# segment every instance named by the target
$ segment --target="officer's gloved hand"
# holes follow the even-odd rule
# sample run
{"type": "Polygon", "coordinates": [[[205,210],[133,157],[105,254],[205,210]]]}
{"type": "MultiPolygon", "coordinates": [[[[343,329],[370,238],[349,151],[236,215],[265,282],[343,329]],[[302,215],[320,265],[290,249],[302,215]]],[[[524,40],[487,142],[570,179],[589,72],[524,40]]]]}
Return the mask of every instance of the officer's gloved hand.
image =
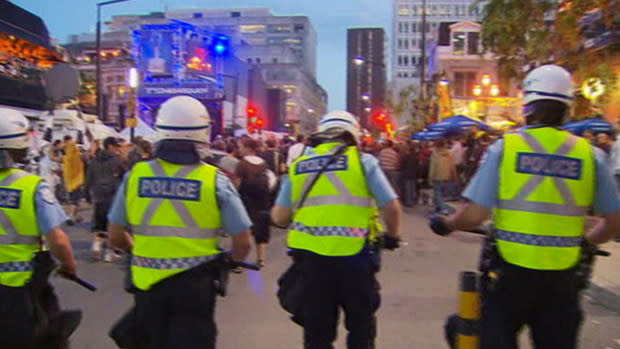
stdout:
{"type": "Polygon", "coordinates": [[[440,215],[433,215],[429,217],[429,226],[434,233],[441,236],[445,236],[451,233],[452,231],[447,225],[445,219],[445,217],[440,215]]]}
{"type": "Polygon", "coordinates": [[[391,237],[387,235],[382,235],[381,240],[381,244],[382,248],[387,249],[392,251],[399,247],[400,247],[400,239],[391,237]]]}

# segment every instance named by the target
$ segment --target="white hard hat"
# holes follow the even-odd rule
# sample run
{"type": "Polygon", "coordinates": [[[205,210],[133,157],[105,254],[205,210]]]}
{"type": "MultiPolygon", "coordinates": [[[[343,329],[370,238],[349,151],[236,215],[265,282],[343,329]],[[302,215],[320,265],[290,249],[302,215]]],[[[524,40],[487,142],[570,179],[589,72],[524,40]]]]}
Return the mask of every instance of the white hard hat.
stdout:
{"type": "Polygon", "coordinates": [[[532,70],[525,78],[523,84],[524,99],[523,104],[526,105],[538,100],[554,100],[562,102],[570,106],[573,100],[573,87],[570,73],[562,67],[555,65],[545,65],[532,70]]]}
{"type": "Polygon", "coordinates": [[[10,109],[4,108],[0,108],[0,149],[24,149],[30,146],[28,134],[29,122],[20,112],[10,109]]]}
{"type": "Polygon", "coordinates": [[[359,140],[361,133],[359,122],[355,116],[348,112],[344,111],[333,111],[323,116],[319,121],[318,126],[318,131],[319,133],[327,131],[331,129],[341,129],[350,133],[355,139],[359,144],[359,140]]]}
{"type": "Polygon", "coordinates": [[[165,140],[188,140],[203,143],[209,142],[209,135],[210,117],[208,111],[202,103],[193,97],[185,96],[176,96],[167,100],[161,105],[157,115],[155,126],[156,132],[156,141],[165,140]]]}

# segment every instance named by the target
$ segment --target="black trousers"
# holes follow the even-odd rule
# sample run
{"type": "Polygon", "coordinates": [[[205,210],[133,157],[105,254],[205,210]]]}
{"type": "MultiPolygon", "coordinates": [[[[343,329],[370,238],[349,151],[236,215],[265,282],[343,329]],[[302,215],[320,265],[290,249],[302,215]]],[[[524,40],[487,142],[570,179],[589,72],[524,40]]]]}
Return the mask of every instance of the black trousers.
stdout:
{"type": "Polygon", "coordinates": [[[300,262],[304,263],[303,270],[305,287],[302,319],[304,327],[304,348],[309,349],[333,349],[332,344],[336,337],[339,309],[342,308],[345,318],[345,327],[349,332],[347,338],[347,349],[373,349],[376,335],[376,322],[375,313],[380,306],[379,285],[375,277],[375,268],[367,254],[363,253],[359,255],[348,257],[327,257],[315,255],[305,255],[300,262]]]}
{"type": "Polygon", "coordinates": [[[9,348],[22,349],[35,349],[35,325],[36,321],[32,303],[30,299],[29,292],[26,287],[12,287],[0,286],[0,346],[9,348]]]}
{"type": "Polygon", "coordinates": [[[486,277],[482,276],[480,345],[480,349],[517,349],[517,335],[524,325],[529,325],[535,349],[573,349],[577,347],[577,337],[582,317],[578,284],[578,280],[574,270],[554,271],[541,271],[522,268],[505,262],[500,262],[501,277],[492,288],[490,280],[486,277]]]}
{"type": "Polygon", "coordinates": [[[214,317],[216,292],[212,275],[208,275],[189,272],[176,275],[158,283],[149,291],[138,291],[135,296],[136,336],[138,349],[174,349],[178,348],[207,349],[215,349],[216,329],[214,317]]]}

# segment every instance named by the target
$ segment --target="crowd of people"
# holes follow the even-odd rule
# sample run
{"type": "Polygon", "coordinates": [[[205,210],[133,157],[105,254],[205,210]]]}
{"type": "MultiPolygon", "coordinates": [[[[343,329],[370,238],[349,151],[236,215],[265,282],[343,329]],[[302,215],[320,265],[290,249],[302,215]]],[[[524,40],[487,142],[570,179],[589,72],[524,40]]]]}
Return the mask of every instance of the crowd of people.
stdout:
{"type": "MultiPolygon", "coordinates": [[[[77,213],[81,201],[91,203],[93,210],[91,229],[94,234],[91,251],[94,259],[115,262],[121,257],[117,250],[107,248],[106,217],[115,193],[125,173],[138,161],[149,160],[154,157],[154,145],[139,136],[132,142],[110,137],[104,140],[92,140],[87,147],[79,146],[71,136],[65,136],[64,140],[56,140],[42,151],[39,166],[41,175],[55,192],[57,199],[67,207],[68,225],[83,221],[77,213]]],[[[454,209],[445,202],[459,199],[461,192],[475,173],[483,155],[497,134],[472,129],[449,137],[426,141],[404,140],[381,140],[362,143],[361,150],[376,157],[382,170],[399,197],[404,206],[428,205],[432,213],[450,214],[454,209]]],[[[257,264],[264,267],[266,246],[270,239],[270,226],[269,211],[274,204],[280,177],[286,174],[291,163],[303,154],[307,146],[305,137],[300,135],[295,138],[289,137],[278,139],[273,136],[261,139],[248,137],[226,137],[218,136],[200,156],[206,162],[215,166],[230,179],[238,191],[253,223],[252,231],[256,245],[257,264]]],[[[608,132],[594,134],[587,130],[582,136],[608,154],[610,168],[620,184],[620,142],[615,142],[615,135],[608,132]]]]}

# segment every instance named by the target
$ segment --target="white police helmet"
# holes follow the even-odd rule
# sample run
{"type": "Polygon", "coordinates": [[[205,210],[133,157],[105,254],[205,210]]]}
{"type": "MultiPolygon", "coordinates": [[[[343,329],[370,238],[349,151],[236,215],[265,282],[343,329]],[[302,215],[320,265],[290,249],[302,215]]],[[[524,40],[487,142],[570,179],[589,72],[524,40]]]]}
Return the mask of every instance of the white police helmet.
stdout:
{"type": "Polygon", "coordinates": [[[29,138],[28,134],[29,122],[20,112],[10,109],[4,108],[0,108],[0,149],[25,149],[30,147],[29,138]]]}
{"type": "Polygon", "coordinates": [[[539,100],[554,100],[562,102],[570,106],[573,100],[573,87],[570,73],[562,67],[555,65],[545,65],[532,70],[525,78],[523,84],[523,89],[524,97],[523,104],[527,105],[539,100]]]}
{"type": "Polygon", "coordinates": [[[349,132],[353,136],[358,144],[361,133],[361,131],[359,122],[355,116],[345,111],[333,111],[323,116],[319,121],[318,126],[318,132],[320,133],[325,132],[329,130],[340,129],[349,132]]]}
{"type": "Polygon", "coordinates": [[[210,117],[208,111],[202,103],[193,97],[185,96],[176,96],[167,100],[161,105],[157,115],[155,126],[156,132],[156,141],[167,140],[187,140],[201,143],[205,143],[209,141],[209,135],[210,117]]]}

